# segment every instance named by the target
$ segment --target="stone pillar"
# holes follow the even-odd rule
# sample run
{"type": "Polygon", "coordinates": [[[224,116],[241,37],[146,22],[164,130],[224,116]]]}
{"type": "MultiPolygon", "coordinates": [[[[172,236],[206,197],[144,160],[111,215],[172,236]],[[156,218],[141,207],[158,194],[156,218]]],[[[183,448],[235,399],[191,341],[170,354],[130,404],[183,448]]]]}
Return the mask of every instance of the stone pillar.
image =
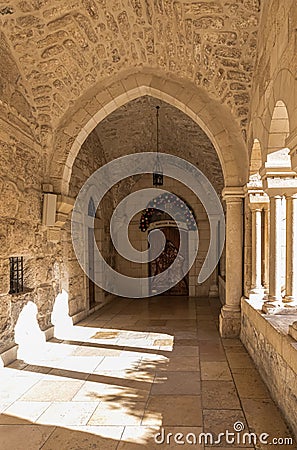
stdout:
{"type": "Polygon", "coordinates": [[[281,268],[282,260],[281,262],[282,242],[282,195],[275,195],[270,198],[270,235],[269,258],[269,293],[268,300],[271,302],[281,302],[282,298],[281,293],[281,268]]]}
{"type": "Polygon", "coordinates": [[[239,336],[240,330],[240,323],[241,319],[240,315],[241,305],[240,307],[243,288],[242,272],[243,256],[243,201],[244,193],[243,188],[225,188],[223,192],[223,198],[226,202],[226,302],[221,311],[220,318],[220,330],[221,336],[230,338],[239,336]]]}
{"type": "MultiPolygon", "coordinates": [[[[267,160],[260,170],[260,174],[262,178],[264,191],[270,196],[269,235],[269,288],[268,301],[265,301],[262,309],[264,313],[273,314],[285,314],[293,312],[294,307],[290,301],[288,304],[282,302],[282,267],[285,263],[282,259],[282,197],[296,194],[297,190],[297,173],[292,169],[290,157],[288,153],[288,149],[282,149],[281,154],[277,155],[274,153],[267,155],[267,160]]],[[[286,244],[286,255],[288,252],[289,265],[296,265],[293,261],[295,257],[291,252],[289,243],[289,249],[286,244]]],[[[288,286],[288,297],[291,297],[291,287],[293,290],[293,281],[287,270],[288,279],[286,283],[288,286]]],[[[295,147],[294,140],[286,145],[291,148],[295,147]]],[[[287,215],[291,216],[290,207],[287,215]]],[[[287,237],[289,232],[288,227],[286,231],[287,237]]],[[[289,220],[285,222],[290,227],[289,220]]],[[[290,235],[289,242],[293,238],[290,235]]],[[[293,138],[289,136],[289,139],[293,138]]]]}
{"type": "Polygon", "coordinates": [[[282,302],[288,303],[295,302],[297,301],[297,194],[292,195],[287,195],[286,198],[286,295],[282,302]]]}
{"type": "Polygon", "coordinates": [[[252,214],[252,282],[251,287],[250,294],[262,294],[263,290],[261,283],[262,281],[262,216],[262,208],[254,205],[250,206],[252,214]]]}
{"type": "Polygon", "coordinates": [[[262,280],[264,290],[264,294],[265,296],[269,294],[269,232],[270,228],[269,217],[270,210],[269,208],[269,204],[267,204],[267,205],[264,209],[264,220],[263,253],[263,282],[262,280]]]}
{"type": "Polygon", "coordinates": [[[250,294],[251,286],[252,282],[251,281],[251,275],[252,269],[251,271],[252,261],[252,216],[251,211],[249,205],[249,199],[247,195],[244,201],[244,218],[243,216],[244,223],[243,227],[244,231],[244,237],[243,235],[244,245],[244,264],[243,268],[244,272],[243,271],[244,288],[243,293],[244,297],[248,298],[250,294]]]}

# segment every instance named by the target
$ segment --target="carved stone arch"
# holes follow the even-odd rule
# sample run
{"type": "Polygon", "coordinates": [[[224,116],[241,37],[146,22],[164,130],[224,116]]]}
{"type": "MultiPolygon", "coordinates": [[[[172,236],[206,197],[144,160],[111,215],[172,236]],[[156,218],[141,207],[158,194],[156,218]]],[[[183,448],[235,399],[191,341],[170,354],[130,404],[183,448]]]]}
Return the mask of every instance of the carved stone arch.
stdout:
{"type": "Polygon", "coordinates": [[[126,75],[120,79],[100,87],[91,97],[86,96],[80,103],[84,107],[77,106],[76,110],[66,114],[63,121],[55,135],[53,151],[49,166],[49,178],[57,192],[61,192],[67,195],[72,166],[82,144],[95,127],[107,116],[121,106],[136,98],[147,95],[160,99],[178,108],[194,120],[208,136],[216,149],[223,171],[226,186],[237,186],[244,185],[248,178],[248,157],[247,148],[242,136],[239,126],[227,107],[210,98],[203,89],[199,89],[193,84],[154,75],[150,73],[139,73],[126,75]]]}
{"type": "MultiPolygon", "coordinates": [[[[252,119],[250,127],[250,143],[256,135],[262,145],[262,160],[263,164],[266,162],[268,153],[273,153],[273,146],[275,151],[282,149],[280,148],[290,147],[287,142],[288,132],[285,132],[283,127],[283,139],[279,139],[274,146],[272,135],[276,125],[275,119],[277,115],[276,106],[281,110],[282,103],[286,107],[285,119],[287,119],[287,128],[291,134],[293,124],[297,122],[297,111],[294,105],[295,98],[296,84],[295,78],[290,70],[285,68],[278,72],[271,84],[272,85],[266,89],[270,94],[266,97],[264,102],[259,102],[257,109],[258,115],[252,119]],[[285,133],[287,133],[287,137],[285,137],[285,133]]],[[[282,111],[285,111],[284,106],[282,111]]]]}
{"type": "Polygon", "coordinates": [[[282,100],[277,100],[274,107],[270,124],[268,136],[267,149],[267,156],[266,158],[267,162],[274,164],[278,162],[281,166],[285,160],[289,160],[289,149],[286,148],[286,140],[289,135],[290,130],[290,126],[288,112],[287,108],[285,104],[282,100]]]}

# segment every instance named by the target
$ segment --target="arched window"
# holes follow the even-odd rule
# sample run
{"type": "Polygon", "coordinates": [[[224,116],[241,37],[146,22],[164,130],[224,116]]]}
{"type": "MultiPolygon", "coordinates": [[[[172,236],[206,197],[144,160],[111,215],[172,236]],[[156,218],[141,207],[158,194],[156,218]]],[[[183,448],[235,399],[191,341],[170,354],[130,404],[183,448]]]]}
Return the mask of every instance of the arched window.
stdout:
{"type": "Polygon", "coordinates": [[[89,202],[88,209],[88,216],[93,217],[97,216],[96,215],[96,210],[93,198],[91,197],[89,202]]]}

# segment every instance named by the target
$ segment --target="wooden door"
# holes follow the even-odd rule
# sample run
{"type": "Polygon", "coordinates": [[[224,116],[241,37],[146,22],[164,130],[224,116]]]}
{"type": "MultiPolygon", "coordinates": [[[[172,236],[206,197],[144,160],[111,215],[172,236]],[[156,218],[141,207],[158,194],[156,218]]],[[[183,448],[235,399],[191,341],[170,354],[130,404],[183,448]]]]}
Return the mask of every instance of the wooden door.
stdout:
{"type": "MultiPolygon", "coordinates": [[[[166,242],[164,250],[158,258],[153,261],[149,263],[149,275],[152,276],[157,275],[163,272],[169,268],[174,261],[177,255],[179,250],[180,240],[179,230],[174,227],[165,227],[161,229],[166,238],[166,242]]],[[[172,295],[177,296],[181,295],[188,296],[189,292],[188,285],[188,275],[187,275],[173,287],[160,295],[172,295]]],[[[188,250],[187,246],[188,240],[186,231],[180,231],[185,234],[181,236],[185,244],[186,250],[182,258],[188,258],[188,250]]],[[[151,292],[159,286],[154,285],[153,289],[151,286],[151,292]]]]}

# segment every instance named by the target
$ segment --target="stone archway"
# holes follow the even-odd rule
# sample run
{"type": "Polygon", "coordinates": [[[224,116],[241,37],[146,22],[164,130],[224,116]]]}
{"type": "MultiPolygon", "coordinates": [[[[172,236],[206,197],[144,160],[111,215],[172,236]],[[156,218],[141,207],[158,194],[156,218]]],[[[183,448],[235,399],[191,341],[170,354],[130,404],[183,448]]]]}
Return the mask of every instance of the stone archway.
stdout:
{"type": "Polygon", "coordinates": [[[58,129],[54,141],[53,151],[48,170],[48,179],[54,185],[54,191],[67,195],[72,166],[82,144],[95,127],[107,116],[121,106],[136,98],[147,95],[163,100],[181,110],[195,121],[203,130],[214,145],[221,163],[226,186],[243,186],[248,178],[248,155],[246,146],[239,126],[227,107],[210,98],[204,90],[184,81],[179,81],[151,74],[151,72],[139,72],[135,74],[124,75],[118,80],[100,89],[90,98],[85,98],[81,103],[85,105],[76,109],[73,113],[68,115],[58,129]]]}
{"type": "Polygon", "coordinates": [[[229,110],[226,106],[211,98],[205,90],[183,80],[174,79],[163,74],[154,74],[150,71],[143,71],[135,73],[123,74],[121,78],[114,79],[92,92],[84,95],[72,111],[67,112],[56,133],[48,171],[48,179],[56,192],[67,196],[73,163],[83,143],[98,124],[111,113],[132,100],[146,95],[162,100],[184,112],[188,116],[205,132],[215,148],[222,167],[225,188],[223,192],[223,198],[227,203],[226,258],[228,262],[226,274],[226,304],[223,308],[220,321],[221,335],[226,336],[238,336],[240,328],[240,301],[242,294],[242,235],[243,231],[242,200],[245,195],[243,187],[248,179],[248,153],[240,127],[229,110]]]}
{"type": "Polygon", "coordinates": [[[294,135],[289,137],[287,131],[290,124],[293,125],[297,119],[297,113],[294,104],[295,78],[292,72],[288,69],[284,68],[279,71],[268,85],[266,90],[260,98],[257,91],[254,96],[254,104],[252,109],[257,111],[250,123],[249,132],[249,149],[251,150],[254,137],[258,138],[261,143],[262,165],[266,162],[268,154],[285,147],[291,148],[291,158],[293,156],[295,144],[294,135]],[[278,127],[277,123],[277,113],[276,106],[279,111],[283,111],[283,118],[286,122],[285,128],[279,121],[282,136],[272,138],[272,134],[276,134],[272,129],[276,130],[275,126],[278,127]]]}

